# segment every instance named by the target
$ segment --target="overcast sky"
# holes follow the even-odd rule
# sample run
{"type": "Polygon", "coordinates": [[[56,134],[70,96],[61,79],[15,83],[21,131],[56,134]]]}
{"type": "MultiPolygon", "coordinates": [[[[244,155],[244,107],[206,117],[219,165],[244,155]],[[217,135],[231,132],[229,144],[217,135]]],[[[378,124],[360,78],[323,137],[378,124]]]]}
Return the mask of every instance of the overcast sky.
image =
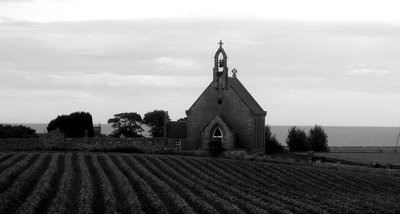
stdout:
{"type": "Polygon", "coordinates": [[[266,123],[273,125],[378,126],[400,126],[400,15],[396,1],[250,1],[195,1],[65,0],[0,0],[0,123],[47,123],[58,115],[87,110],[92,114],[94,123],[104,123],[116,113],[133,111],[142,114],[157,109],[168,110],[173,120],[184,117],[187,110],[212,80],[213,57],[221,39],[227,52],[229,70],[236,68],[238,78],[267,112],[266,123]]]}

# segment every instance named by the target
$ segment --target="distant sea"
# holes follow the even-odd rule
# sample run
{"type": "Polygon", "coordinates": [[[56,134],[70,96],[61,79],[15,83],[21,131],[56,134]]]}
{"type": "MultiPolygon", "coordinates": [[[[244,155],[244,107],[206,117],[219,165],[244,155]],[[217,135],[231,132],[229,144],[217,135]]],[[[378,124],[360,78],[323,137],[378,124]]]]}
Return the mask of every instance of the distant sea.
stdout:
{"type": "MultiPolygon", "coordinates": [[[[370,127],[348,126],[323,126],[324,130],[328,135],[328,142],[329,146],[395,146],[397,137],[400,132],[400,127],[370,127]]],[[[272,124],[271,129],[272,133],[276,135],[277,138],[281,144],[286,145],[286,138],[288,134],[288,130],[293,126],[273,126],[272,124]]],[[[46,132],[47,124],[35,123],[37,124],[21,124],[32,128],[36,130],[36,133],[42,133],[46,132]]],[[[108,134],[112,133],[113,129],[110,124],[101,124],[101,130],[102,134],[108,134]]],[[[303,130],[307,132],[314,126],[295,126],[303,130]]]]}
{"type": "MultiPolygon", "coordinates": [[[[385,146],[395,146],[397,138],[400,132],[400,127],[377,127],[343,126],[322,126],[328,136],[328,142],[329,146],[378,146],[376,147],[385,146]]],[[[271,126],[271,130],[274,135],[275,133],[277,138],[281,144],[286,145],[286,138],[288,134],[288,130],[293,126],[271,126]]],[[[307,132],[315,126],[295,126],[307,132]]]]}

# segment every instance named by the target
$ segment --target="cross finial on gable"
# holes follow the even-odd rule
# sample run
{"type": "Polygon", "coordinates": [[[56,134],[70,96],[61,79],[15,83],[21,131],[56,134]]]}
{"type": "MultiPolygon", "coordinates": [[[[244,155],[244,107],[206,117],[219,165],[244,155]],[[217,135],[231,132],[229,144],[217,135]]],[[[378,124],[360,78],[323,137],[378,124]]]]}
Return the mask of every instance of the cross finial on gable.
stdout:
{"type": "Polygon", "coordinates": [[[222,45],[224,44],[221,39],[219,43],[217,43],[221,46],[219,47],[222,48],[222,45]]]}

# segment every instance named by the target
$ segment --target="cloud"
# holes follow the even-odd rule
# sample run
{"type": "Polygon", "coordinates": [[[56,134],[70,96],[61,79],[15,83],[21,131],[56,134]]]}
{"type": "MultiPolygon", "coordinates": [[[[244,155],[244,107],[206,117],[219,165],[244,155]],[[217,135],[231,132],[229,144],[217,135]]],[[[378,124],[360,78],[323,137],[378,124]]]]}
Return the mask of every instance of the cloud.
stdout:
{"type": "Polygon", "coordinates": [[[216,17],[219,20],[228,18],[235,19],[253,18],[279,20],[302,20],[314,22],[331,21],[337,22],[354,21],[363,22],[367,21],[378,22],[394,22],[399,21],[398,4],[396,0],[386,0],[384,4],[371,0],[364,0],[361,8],[358,1],[345,1],[323,2],[314,0],[296,1],[291,0],[273,1],[249,1],[251,2],[219,0],[221,1],[205,0],[198,2],[188,2],[180,0],[161,1],[157,0],[147,1],[138,1],[120,0],[117,5],[114,1],[106,0],[87,0],[83,1],[79,0],[58,1],[50,0],[37,0],[28,5],[19,3],[26,0],[11,1],[7,0],[0,1],[10,4],[5,7],[0,8],[0,12],[12,17],[27,20],[43,22],[62,21],[71,21],[116,19],[145,19],[159,17],[168,18],[175,17],[179,17],[183,19],[192,19],[193,17],[204,18],[216,17]],[[17,7],[10,2],[16,2],[17,7]],[[357,11],[356,16],[354,11],[357,11]]]}
{"type": "Polygon", "coordinates": [[[4,16],[0,16],[0,24],[10,22],[15,20],[8,17],[4,16]]]}
{"type": "Polygon", "coordinates": [[[347,74],[350,75],[380,75],[393,74],[394,72],[382,69],[376,69],[370,68],[365,64],[360,64],[356,65],[348,66],[349,70],[347,74]]]}
{"type": "Polygon", "coordinates": [[[21,69],[25,67],[42,71],[67,70],[82,70],[94,72],[101,68],[105,71],[121,72],[160,73],[196,75],[207,69],[212,69],[212,57],[217,42],[221,39],[225,42],[225,48],[228,54],[230,67],[235,67],[240,70],[249,70],[253,72],[262,73],[266,70],[273,70],[284,75],[290,75],[294,72],[301,72],[312,75],[322,72],[326,74],[335,72],[344,64],[371,63],[374,68],[384,64],[387,70],[392,70],[398,66],[396,55],[400,47],[400,43],[394,38],[400,38],[400,32],[396,26],[388,25],[375,30],[375,25],[361,25],[355,24],[333,25],[309,24],[295,22],[239,21],[222,21],[216,22],[212,20],[185,22],[176,20],[154,19],[139,21],[100,21],[78,22],[59,22],[44,24],[33,23],[24,26],[11,24],[0,26],[0,48],[5,51],[0,55],[22,59],[14,65],[21,69]],[[345,33],[352,27],[356,28],[358,33],[345,33]]]}
{"type": "Polygon", "coordinates": [[[0,0],[0,3],[8,3],[23,2],[31,2],[34,0],[0,0]]]}
{"type": "Polygon", "coordinates": [[[50,75],[46,78],[53,84],[60,86],[65,85],[75,85],[81,87],[104,86],[115,88],[120,88],[141,87],[156,87],[179,88],[184,88],[199,87],[199,82],[206,81],[206,78],[179,76],[153,75],[133,75],[125,74],[103,73],[88,74],[68,73],[50,75]]]}
{"type": "Polygon", "coordinates": [[[391,72],[386,70],[374,69],[364,68],[360,68],[358,69],[352,69],[349,71],[349,75],[366,75],[371,74],[375,75],[388,74],[393,73],[391,72]]]}
{"type": "Polygon", "coordinates": [[[17,99],[21,98],[29,100],[32,99],[53,99],[54,97],[66,99],[87,99],[93,96],[89,93],[84,91],[60,90],[60,89],[23,89],[19,88],[21,89],[0,89],[0,97],[4,98],[8,97],[10,98],[17,99]]]}
{"type": "MultiPolygon", "coordinates": [[[[213,58],[220,39],[225,43],[224,48],[227,53],[229,70],[236,68],[239,72],[237,76],[262,106],[269,110],[270,103],[275,102],[273,115],[284,115],[277,105],[289,112],[291,100],[300,102],[299,105],[307,105],[307,98],[293,91],[320,92],[320,96],[313,96],[315,101],[326,95],[328,100],[334,102],[336,98],[331,95],[337,92],[344,96],[361,93],[368,97],[387,97],[396,95],[400,91],[399,74],[395,72],[400,68],[399,53],[400,48],[398,27],[392,25],[360,24],[323,24],[282,21],[216,20],[210,19],[204,20],[152,19],[137,21],[113,21],[55,22],[51,23],[15,22],[0,23],[0,73],[2,82],[0,96],[1,103],[8,103],[1,111],[10,113],[17,108],[30,113],[28,106],[41,106],[43,102],[49,105],[46,111],[51,111],[50,107],[58,111],[90,106],[91,110],[105,118],[114,113],[131,109],[143,112],[153,108],[161,108],[174,112],[172,116],[178,118],[184,116],[184,112],[201,93],[212,79],[213,58]],[[21,98],[16,101],[11,94],[21,98]]],[[[304,110],[297,114],[304,114],[304,118],[311,115],[304,110]]],[[[392,121],[393,117],[389,116],[381,120],[392,121]]],[[[274,123],[286,124],[284,120],[274,123]]],[[[392,103],[389,98],[383,103],[392,103]]],[[[343,102],[350,99],[346,98],[338,101],[343,102]]],[[[336,103],[343,106],[347,103],[336,103]]]]}
{"type": "Polygon", "coordinates": [[[177,69],[190,69],[195,68],[199,66],[197,62],[193,59],[185,58],[180,58],[162,57],[158,57],[147,61],[150,65],[150,63],[153,63],[161,69],[163,69],[167,67],[172,67],[172,69],[176,68],[177,69]]]}

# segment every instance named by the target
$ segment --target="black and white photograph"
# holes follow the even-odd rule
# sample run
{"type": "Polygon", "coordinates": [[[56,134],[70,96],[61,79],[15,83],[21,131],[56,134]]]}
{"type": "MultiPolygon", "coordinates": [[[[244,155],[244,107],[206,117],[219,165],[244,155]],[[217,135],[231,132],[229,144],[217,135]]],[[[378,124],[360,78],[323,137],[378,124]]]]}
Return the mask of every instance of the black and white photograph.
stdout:
{"type": "Polygon", "coordinates": [[[0,214],[62,214],[143,213],[188,214],[193,213],[320,214],[395,214],[400,212],[400,3],[394,0],[300,0],[250,0],[246,1],[206,0],[201,1],[163,0],[0,0],[0,214]]]}

